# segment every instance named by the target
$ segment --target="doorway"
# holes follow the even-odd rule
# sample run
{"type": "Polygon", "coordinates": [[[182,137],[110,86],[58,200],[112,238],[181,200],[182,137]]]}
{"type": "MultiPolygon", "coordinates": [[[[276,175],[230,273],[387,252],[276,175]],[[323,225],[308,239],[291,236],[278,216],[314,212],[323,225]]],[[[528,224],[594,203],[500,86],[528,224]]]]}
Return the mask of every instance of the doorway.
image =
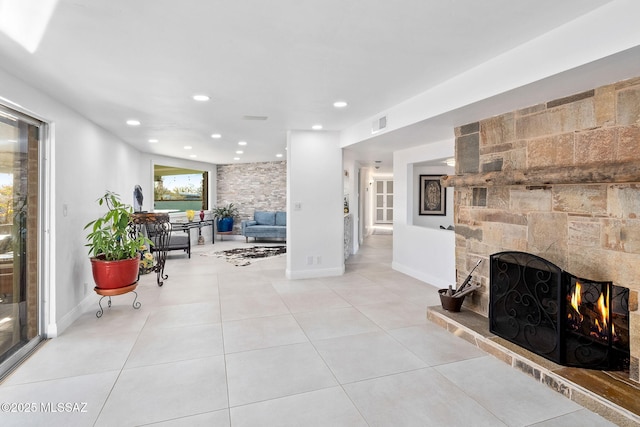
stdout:
{"type": "Polygon", "coordinates": [[[40,158],[41,144],[46,127],[44,123],[7,107],[0,106],[0,377],[8,371],[23,355],[27,350],[41,340],[42,328],[42,299],[40,293],[39,275],[40,257],[39,253],[40,231],[40,187],[40,158]]]}
{"type": "Polygon", "coordinates": [[[374,182],[375,194],[374,196],[375,204],[374,208],[375,212],[374,222],[377,224],[391,224],[393,221],[393,180],[376,179],[374,182]]]}

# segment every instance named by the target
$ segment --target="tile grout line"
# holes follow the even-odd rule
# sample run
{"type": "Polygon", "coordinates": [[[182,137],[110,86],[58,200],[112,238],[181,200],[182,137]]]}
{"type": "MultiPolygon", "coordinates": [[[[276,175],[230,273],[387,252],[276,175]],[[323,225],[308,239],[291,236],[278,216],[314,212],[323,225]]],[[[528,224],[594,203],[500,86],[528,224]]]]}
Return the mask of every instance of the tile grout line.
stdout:
{"type": "Polygon", "coordinates": [[[143,330],[149,319],[149,315],[147,315],[144,322],[141,327],[137,334],[136,338],[127,355],[121,367],[118,371],[118,375],[116,376],[115,380],[112,385],[108,392],[104,401],[93,423],[93,427],[97,424],[105,408],[107,403],[113,392],[122,374],[125,369],[126,364],[130,357],[136,344],[138,341],[143,330]]]}
{"type": "Polygon", "coordinates": [[[311,345],[318,356],[322,361],[333,377],[337,384],[340,388],[344,394],[349,400],[360,416],[363,421],[369,426],[371,426],[360,409],[355,403],[345,389],[342,383],[338,379],[336,375],[331,368],[316,346],[293,313],[290,314],[300,329],[307,339],[310,345],[311,345]]]}
{"type": "Polygon", "coordinates": [[[217,298],[220,320],[221,340],[224,365],[225,377],[225,383],[227,402],[227,411],[229,422],[229,426],[231,427],[233,424],[231,416],[231,408],[229,390],[229,381],[227,365],[227,354],[225,345],[224,334],[224,323],[222,317],[222,307],[220,291],[220,286],[219,288],[220,280],[219,273],[216,273],[216,285],[218,288],[218,298],[217,298]]]}
{"type": "Polygon", "coordinates": [[[619,420],[613,419],[608,411],[601,412],[595,409],[588,408],[577,400],[578,396],[577,392],[590,401],[610,410],[623,417],[634,425],[640,424],[640,417],[626,409],[612,402],[606,400],[599,396],[595,395],[591,392],[583,387],[561,376],[529,359],[524,358],[495,342],[486,338],[477,332],[456,321],[441,314],[436,311],[427,309],[427,318],[435,324],[450,332],[449,325],[461,330],[473,339],[473,343],[478,349],[508,365],[512,368],[536,380],[550,389],[565,397],[584,408],[593,412],[614,423],[619,420]],[[520,369],[515,366],[516,362],[521,362],[532,367],[540,372],[540,379],[520,369]],[[511,359],[511,363],[483,349],[480,342],[492,348],[511,359]],[[570,395],[565,395],[545,380],[545,376],[551,379],[556,383],[565,386],[570,395]]]}

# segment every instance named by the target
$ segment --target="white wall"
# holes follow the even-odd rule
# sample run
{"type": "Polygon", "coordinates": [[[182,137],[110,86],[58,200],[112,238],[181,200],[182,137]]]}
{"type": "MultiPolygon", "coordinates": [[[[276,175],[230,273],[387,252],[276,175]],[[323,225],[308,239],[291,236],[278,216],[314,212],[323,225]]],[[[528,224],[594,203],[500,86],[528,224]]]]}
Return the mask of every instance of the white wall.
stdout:
{"type": "Polygon", "coordinates": [[[360,202],[362,203],[361,226],[359,230],[363,239],[372,233],[374,208],[373,195],[373,168],[369,167],[365,167],[360,169],[361,179],[361,193],[360,202]]]}
{"type": "Polygon", "coordinates": [[[454,140],[449,140],[426,144],[422,146],[394,152],[394,181],[395,185],[393,247],[393,256],[392,267],[397,270],[437,287],[442,288],[455,283],[455,236],[454,232],[437,228],[414,225],[412,212],[417,212],[417,202],[415,190],[418,184],[414,170],[414,164],[431,160],[452,157],[454,153],[454,140]]]}
{"type": "Polygon", "coordinates": [[[344,272],[343,173],[342,150],[339,146],[339,135],[335,132],[316,132],[292,131],[288,133],[287,150],[287,210],[288,214],[287,227],[287,260],[286,275],[290,278],[306,278],[339,275],[344,272]]]}
{"type": "Polygon", "coordinates": [[[51,167],[49,176],[45,177],[45,182],[50,192],[45,208],[50,210],[49,238],[50,246],[45,248],[44,254],[51,268],[42,279],[45,283],[45,328],[48,336],[55,336],[73,322],[81,313],[85,305],[97,304],[98,297],[93,290],[94,286],[86,246],[84,225],[102,213],[103,209],[95,202],[107,189],[119,193],[125,203],[132,203],[133,187],[143,179],[140,167],[140,152],[108,132],[85,119],[73,110],[0,70],[0,86],[3,98],[0,102],[22,110],[52,124],[53,133],[51,138],[49,158],[46,167],[51,167]]]}
{"type": "Polygon", "coordinates": [[[494,102],[490,105],[484,104],[482,118],[579,92],[637,75],[636,70],[617,67],[602,67],[600,72],[593,73],[591,77],[583,74],[578,79],[573,75],[564,81],[547,84],[544,90],[551,91],[556,95],[545,94],[538,88],[525,92],[514,90],[529,84],[619,53],[640,45],[640,28],[637,24],[637,18],[640,14],[640,3],[636,0],[614,0],[597,9],[527,42],[401,103],[383,112],[379,112],[342,131],[342,143],[343,147],[371,138],[371,122],[382,115],[387,117],[386,133],[425,120],[435,118],[443,114],[501,94],[512,92],[512,96],[501,104],[494,102]]]}
{"type": "Polygon", "coordinates": [[[453,211],[454,209],[453,188],[443,188],[446,192],[445,198],[446,204],[446,215],[442,216],[438,215],[419,215],[419,209],[420,175],[446,175],[455,173],[454,168],[445,165],[439,166],[419,166],[411,164],[407,166],[413,171],[407,173],[413,176],[412,183],[414,183],[412,198],[408,198],[408,204],[414,209],[407,207],[409,217],[406,222],[419,226],[439,229],[440,226],[448,227],[453,225],[453,211]]]}

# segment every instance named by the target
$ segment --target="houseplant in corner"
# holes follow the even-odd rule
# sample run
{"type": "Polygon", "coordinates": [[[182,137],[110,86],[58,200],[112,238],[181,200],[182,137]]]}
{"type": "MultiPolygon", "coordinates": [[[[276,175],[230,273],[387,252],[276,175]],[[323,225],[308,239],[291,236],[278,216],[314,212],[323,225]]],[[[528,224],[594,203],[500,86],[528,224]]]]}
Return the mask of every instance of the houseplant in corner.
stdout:
{"type": "Polygon", "coordinates": [[[213,216],[216,220],[216,224],[218,232],[229,232],[233,230],[234,218],[238,217],[239,213],[237,207],[232,203],[214,208],[212,212],[213,216]]]}
{"type": "Polygon", "coordinates": [[[104,195],[98,200],[100,206],[106,206],[107,212],[102,216],[89,223],[83,228],[91,230],[87,236],[90,258],[94,280],[98,289],[114,289],[128,286],[134,284],[138,277],[140,257],[140,251],[143,246],[152,244],[150,240],[140,233],[131,232],[131,215],[133,211],[132,207],[121,202],[119,195],[107,190],[104,195]]]}

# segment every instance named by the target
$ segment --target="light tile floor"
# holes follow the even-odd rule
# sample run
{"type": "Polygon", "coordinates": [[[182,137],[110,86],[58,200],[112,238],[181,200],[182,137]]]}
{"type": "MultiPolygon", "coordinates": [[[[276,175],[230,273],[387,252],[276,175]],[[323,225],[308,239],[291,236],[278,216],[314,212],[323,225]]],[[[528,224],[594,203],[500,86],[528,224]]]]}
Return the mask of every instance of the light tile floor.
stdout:
{"type": "Polygon", "coordinates": [[[191,259],[172,253],[165,269],[169,277],[160,289],[152,275],[143,276],[138,291],[142,308],[133,310],[131,294],[116,297],[101,319],[96,318],[97,303],[57,338],[49,341],[0,385],[0,402],[22,404],[23,413],[0,412],[0,426],[302,426],[604,426],[613,425],[426,320],[426,306],[439,304],[435,288],[391,269],[391,235],[369,236],[358,254],[349,258],[345,274],[341,277],[288,281],[284,274],[285,256],[261,261],[239,268],[210,255],[213,251],[246,245],[243,240],[227,241],[195,247],[191,259]],[[80,404],[58,408],[57,403],[80,404]]]}

